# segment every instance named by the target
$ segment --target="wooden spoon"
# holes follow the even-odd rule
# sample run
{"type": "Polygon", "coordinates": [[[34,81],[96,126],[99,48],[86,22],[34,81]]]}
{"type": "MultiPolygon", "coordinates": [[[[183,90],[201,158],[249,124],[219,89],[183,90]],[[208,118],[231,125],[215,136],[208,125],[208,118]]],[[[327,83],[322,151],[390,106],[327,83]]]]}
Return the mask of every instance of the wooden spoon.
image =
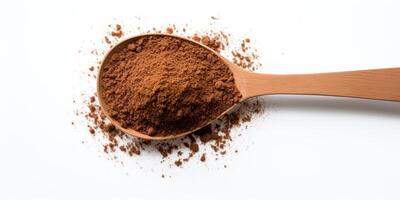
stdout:
{"type": "MultiPolygon", "coordinates": [[[[119,122],[113,119],[106,109],[102,97],[102,92],[99,82],[99,77],[102,77],[104,66],[109,60],[113,53],[117,52],[124,48],[129,44],[138,39],[143,37],[156,36],[167,36],[177,38],[194,43],[203,47],[215,54],[228,65],[234,76],[236,86],[243,96],[241,101],[257,96],[266,95],[284,94],[303,95],[318,95],[348,97],[393,101],[400,101],[400,68],[391,68],[341,72],[288,75],[262,74],[244,70],[228,60],[210,48],[204,45],[184,37],[164,34],[145,34],[129,38],[119,43],[110,50],[106,55],[101,65],[98,76],[97,85],[97,91],[101,108],[103,112],[111,122],[119,129],[126,133],[143,139],[158,140],[174,139],[191,133],[213,122],[217,118],[200,127],[195,127],[190,131],[175,135],[167,136],[163,137],[146,135],[135,130],[123,128],[119,122]]],[[[218,118],[233,108],[233,106],[221,114],[218,118]]]]}

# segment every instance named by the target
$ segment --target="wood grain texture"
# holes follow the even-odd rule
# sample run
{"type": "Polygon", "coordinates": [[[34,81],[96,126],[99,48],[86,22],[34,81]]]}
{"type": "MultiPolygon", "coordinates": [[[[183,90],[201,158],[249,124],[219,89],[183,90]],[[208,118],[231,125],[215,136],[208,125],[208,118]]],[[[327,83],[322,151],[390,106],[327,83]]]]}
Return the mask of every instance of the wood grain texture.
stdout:
{"type": "Polygon", "coordinates": [[[350,97],[370,99],[396,101],[400,101],[400,68],[395,68],[379,69],[355,71],[326,73],[290,75],[281,75],[261,74],[244,71],[235,66],[231,66],[234,73],[237,86],[244,96],[244,99],[256,96],[264,95],[279,94],[317,95],[350,97]]]}

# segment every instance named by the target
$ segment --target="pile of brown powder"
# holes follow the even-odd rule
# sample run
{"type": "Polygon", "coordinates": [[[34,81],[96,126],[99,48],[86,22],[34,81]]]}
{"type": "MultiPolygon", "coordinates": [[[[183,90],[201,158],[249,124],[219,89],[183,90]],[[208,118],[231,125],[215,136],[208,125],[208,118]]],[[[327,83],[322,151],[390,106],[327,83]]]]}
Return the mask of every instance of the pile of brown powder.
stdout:
{"type": "Polygon", "coordinates": [[[228,67],[218,56],[197,44],[169,36],[146,36],[138,39],[111,56],[111,60],[105,64],[99,82],[107,112],[125,128],[131,128],[147,135],[156,136],[176,135],[203,126],[240,101],[241,96],[235,85],[233,76],[228,67]]]}
{"type": "MultiPolygon", "coordinates": [[[[87,109],[82,109],[79,104],[81,97],[73,101],[77,106],[75,113],[78,117],[83,116],[87,124],[88,132],[95,137],[102,137],[101,142],[104,148],[104,152],[110,155],[113,160],[118,158],[120,153],[125,153],[130,156],[141,156],[143,151],[153,152],[158,150],[164,163],[180,166],[194,158],[202,162],[217,159],[229,152],[239,152],[235,149],[227,148],[232,140],[231,135],[231,129],[240,124],[245,123],[251,120],[255,113],[260,113],[263,109],[263,105],[259,100],[255,99],[241,103],[234,111],[224,115],[214,123],[192,134],[185,137],[170,141],[158,142],[154,142],[139,139],[126,134],[120,131],[109,122],[101,111],[97,98],[97,94],[93,91],[84,91],[82,95],[87,97],[87,99],[82,99],[83,104],[87,105],[87,109]],[[206,151],[210,146],[214,153],[206,151]],[[175,159],[171,164],[169,158],[175,159]]],[[[258,68],[256,52],[249,44],[250,40],[246,39],[241,40],[242,45],[235,48],[230,41],[230,35],[220,31],[206,31],[187,36],[208,46],[218,52],[225,53],[226,57],[245,69],[254,70],[258,68]]],[[[90,65],[87,73],[90,83],[95,85],[100,62],[105,54],[107,50],[93,49],[90,54],[97,56],[97,65],[90,65]]],[[[187,26],[178,30],[175,26],[171,26],[164,30],[154,28],[150,31],[144,31],[144,33],[158,33],[162,32],[171,34],[186,35],[189,29],[187,26]]],[[[105,45],[111,47],[121,37],[111,33],[118,29],[117,27],[107,36],[105,45]]],[[[129,30],[123,30],[120,25],[119,31],[125,35],[135,35],[140,33],[129,30]]],[[[76,121],[71,124],[76,127],[80,124],[76,121]]],[[[138,26],[136,30],[141,30],[138,26]]],[[[235,135],[240,137],[240,133],[235,135]]]]}

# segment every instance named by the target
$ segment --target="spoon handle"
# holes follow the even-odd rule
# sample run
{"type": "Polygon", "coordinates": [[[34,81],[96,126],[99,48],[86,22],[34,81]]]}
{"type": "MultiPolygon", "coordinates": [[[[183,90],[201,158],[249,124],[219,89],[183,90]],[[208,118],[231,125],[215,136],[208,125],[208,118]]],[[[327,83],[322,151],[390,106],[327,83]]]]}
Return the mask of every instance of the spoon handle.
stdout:
{"type": "Polygon", "coordinates": [[[384,69],[378,69],[355,71],[309,74],[289,75],[274,75],[268,74],[246,73],[243,81],[245,82],[245,88],[243,88],[245,92],[244,97],[250,97],[269,94],[288,94],[311,95],[339,96],[346,97],[351,97],[382,100],[396,101],[400,101],[400,68],[388,68],[384,69]]]}

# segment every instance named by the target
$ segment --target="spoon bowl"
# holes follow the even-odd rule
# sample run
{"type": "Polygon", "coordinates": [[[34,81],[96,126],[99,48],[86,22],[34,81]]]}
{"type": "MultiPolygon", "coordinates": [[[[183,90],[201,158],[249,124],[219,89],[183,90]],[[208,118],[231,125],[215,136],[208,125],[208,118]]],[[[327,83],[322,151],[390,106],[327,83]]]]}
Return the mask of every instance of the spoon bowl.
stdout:
{"type": "Polygon", "coordinates": [[[104,103],[100,81],[100,78],[104,72],[104,67],[110,60],[113,54],[125,48],[131,43],[143,37],[158,36],[166,36],[180,39],[202,47],[213,53],[225,63],[233,74],[236,87],[242,95],[239,103],[253,97],[263,95],[288,94],[299,95],[317,95],[330,96],[351,97],[369,99],[393,101],[400,101],[400,68],[390,68],[366,70],[341,72],[306,74],[281,75],[256,73],[245,70],[228,60],[212,49],[202,44],[187,38],[179,36],[167,34],[144,34],[128,38],[120,42],[110,49],[102,61],[97,79],[97,92],[101,109],[105,115],[117,128],[130,135],[144,139],[151,140],[166,140],[178,138],[194,132],[210,124],[214,121],[234,108],[236,104],[222,113],[216,118],[199,127],[194,127],[192,130],[174,135],[164,136],[150,136],[129,128],[122,127],[120,123],[111,117],[110,113],[108,112],[104,103]]]}
{"type": "MultiPolygon", "coordinates": [[[[179,138],[194,132],[210,124],[214,121],[234,108],[237,105],[234,105],[222,113],[215,119],[207,123],[200,127],[196,127],[189,131],[173,135],[165,136],[150,136],[130,128],[126,128],[122,127],[121,123],[111,117],[110,113],[107,111],[106,106],[103,99],[103,94],[100,82],[100,78],[104,72],[104,67],[110,60],[113,54],[118,52],[125,48],[130,44],[135,41],[139,40],[141,38],[153,36],[165,36],[172,37],[187,41],[194,44],[206,49],[216,55],[227,64],[231,71],[232,71],[231,67],[233,66],[241,70],[240,68],[223,57],[212,49],[200,43],[190,39],[180,36],[173,35],[167,34],[153,33],[155,34],[143,34],[131,37],[121,41],[111,48],[106,54],[102,62],[101,63],[99,71],[97,77],[97,92],[100,106],[101,110],[110,122],[119,129],[125,133],[140,138],[148,140],[169,140],[179,138]]],[[[242,97],[241,101],[244,99],[242,97]]]]}

